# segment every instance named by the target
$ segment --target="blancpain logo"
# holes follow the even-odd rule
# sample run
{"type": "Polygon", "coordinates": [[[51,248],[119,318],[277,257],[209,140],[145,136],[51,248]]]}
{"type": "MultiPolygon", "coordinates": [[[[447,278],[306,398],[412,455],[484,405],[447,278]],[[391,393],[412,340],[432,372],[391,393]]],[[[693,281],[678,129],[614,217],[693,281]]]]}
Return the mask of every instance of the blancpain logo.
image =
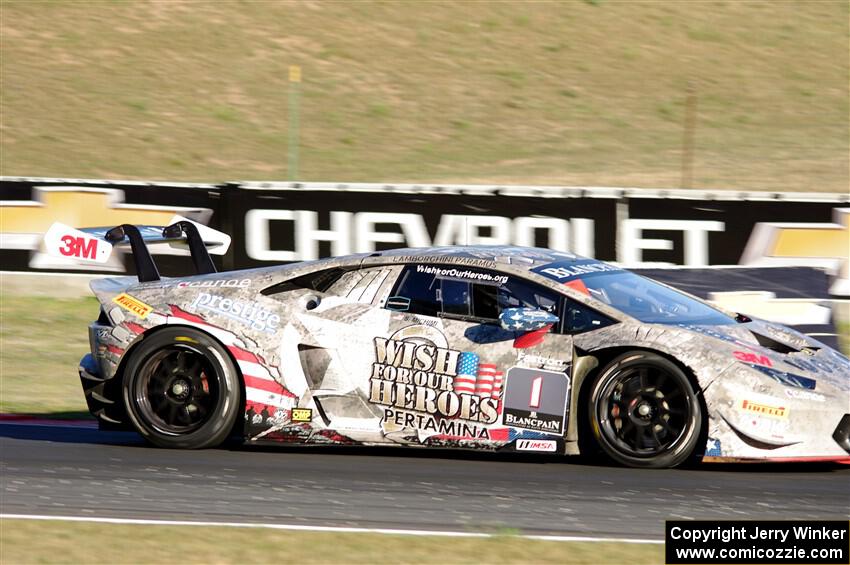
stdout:
{"type": "Polygon", "coordinates": [[[547,420],[531,417],[520,417],[505,413],[504,424],[514,427],[520,427],[537,430],[546,431],[558,432],[560,427],[560,422],[556,420],[547,420]]]}

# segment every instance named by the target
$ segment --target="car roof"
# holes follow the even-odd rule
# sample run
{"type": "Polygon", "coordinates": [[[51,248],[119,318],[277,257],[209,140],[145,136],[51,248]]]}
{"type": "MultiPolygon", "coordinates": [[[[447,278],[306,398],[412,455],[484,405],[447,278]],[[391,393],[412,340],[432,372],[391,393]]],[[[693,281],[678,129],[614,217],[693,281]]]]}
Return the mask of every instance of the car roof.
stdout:
{"type": "MultiPolygon", "coordinates": [[[[367,256],[405,263],[419,261],[458,262],[468,262],[472,264],[480,262],[487,262],[512,266],[527,270],[543,265],[554,263],[568,263],[587,260],[587,258],[565,251],[559,251],[543,248],[501,245],[472,245],[468,246],[454,246],[411,248],[402,248],[376,252],[367,256]]],[[[368,261],[367,263],[378,262],[384,261],[368,261]]]]}
{"type": "Polygon", "coordinates": [[[556,264],[560,267],[569,266],[574,263],[604,263],[568,252],[542,248],[504,245],[471,245],[467,246],[443,246],[412,248],[401,248],[317,259],[279,265],[219,273],[214,276],[243,277],[272,275],[283,280],[336,267],[345,269],[428,262],[497,270],[522,276],[527,276],[554,287],[560,286],[558,281],[533,271],[539,267],[556,264]]]}

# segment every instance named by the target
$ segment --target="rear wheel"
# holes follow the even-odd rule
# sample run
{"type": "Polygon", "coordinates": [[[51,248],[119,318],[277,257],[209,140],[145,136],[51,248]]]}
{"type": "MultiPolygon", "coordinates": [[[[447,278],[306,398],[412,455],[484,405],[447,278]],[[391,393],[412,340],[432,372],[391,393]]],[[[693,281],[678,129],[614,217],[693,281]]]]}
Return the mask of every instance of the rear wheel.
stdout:
{"type": "Polygon", "coordinates": [[[240,386],[236,369],[223,347],[205,333],[189,328],[166,328],[146,338],[134,352],[126,367],[123,385],[123,396],[128,415],[135,428],[150,442],[160,447],[197,449],[216,446],[227,438],[239,413],[240,386]]]}
{"type": "Polygon", "coordinates": [[[612,459],[627,466],[653,468],[674,467],[683,463],[690,457],[699,440],[703,417],[701,405],[693,386],[685,373],[668,359],[649,352],[635,351],[621,355],[599,372],[592,385],[588,400],[588,414],[593,435],[600,448],[612,459]]]}

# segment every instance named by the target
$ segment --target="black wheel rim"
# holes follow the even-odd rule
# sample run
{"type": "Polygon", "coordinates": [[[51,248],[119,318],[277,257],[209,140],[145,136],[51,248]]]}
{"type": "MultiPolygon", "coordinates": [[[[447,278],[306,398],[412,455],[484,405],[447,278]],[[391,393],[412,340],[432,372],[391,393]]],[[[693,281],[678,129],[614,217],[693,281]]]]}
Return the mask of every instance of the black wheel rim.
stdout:
{"type": "Polygon", "coordinates": [[[146,360],[140,370],[134,386],[134,397],[141,417],[159,432],[174,435],[183,435],[201,428],[213,412],[220,396],[215,367],[204,353],[192,347],[175,345],[158,350],[146,360]]]}
{"type": "Polygon", "coordinates": [[[601,432],[609,444],[623,454],[631,457],[650,458],[670,452],[686,438],[690,425],[692,412],[688,390],[678,377],[659,367],[644,365],[621,369],[618,373],[609,379],[599,395],[596,412],[601,432]]]}

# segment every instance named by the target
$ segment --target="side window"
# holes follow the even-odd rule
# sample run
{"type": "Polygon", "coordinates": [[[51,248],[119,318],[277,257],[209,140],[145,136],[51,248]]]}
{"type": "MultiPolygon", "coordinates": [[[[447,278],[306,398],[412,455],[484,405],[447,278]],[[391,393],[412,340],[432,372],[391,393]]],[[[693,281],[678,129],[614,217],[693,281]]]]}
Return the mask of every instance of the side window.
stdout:
{"type": "Polygon", "coordinates": [[[420,266],[408,266],[402,273],[392,293],[388,304],[393,302],[394,297],[406,302],[406,308],[390,308],[392,309],[403,310],[418,314],[430,316],[438,316],[441,311],[441,306],[439,301],[440,289],[440,281],[432,274],[416,268],[420,266]]]}
{"type": "Polygon", "coordinates": [[[493,320],[497,320],[500,311],[499,304],[499,298],[502,291],[497,285],[472,284],[472,302],[474,315],[479,318],[493,320]]]}
{"type": "Polygon", "coordinates": [[[402,308],[391,307],[391,309],[432,316],[463,317],[490,323],[497,323],[499,315],[503,309],[521,307],[541,309],[558,315],[561,297],[558,293],[528,282],[492,272],[477,269],[414,265],[405,268],[392,294],[391,303],[402,304],[402,308]]]}
{"type": "MultiPolygon", "coordinates": [[[[378,290],[383,283],[390,272],[390,269],[379,268],[375,268],[357,272],[361,277],[347,293],[347,297],[356,301],[367,304],[373,301],[378,290]]],[[[331,291],[335,290],[332,287],[331,291]]]]}
{"type": "Polygon", "coordinates": [[[460,316],[468,316],[472,315],[470,307],[470,285],[468,282],[448,279],[436,279],[439,283],[438,299],[442,306],[442,312],[446,314],[460,316]]]}
{"type": "Polygon", "coordinates": [[[268,296],[300,289],[307,289],[321,292],[325,292],[341,278],[346,274],[346,270],[341,268],[333,268],[307,274],[276,284],[261,291],[261,294],[268,296]]]}
{"type": "Polygon", "coordinates": [[[282,293],[305,289],[340,297],[345,297],[361,303],[369,304],[373,302],[379,290],[386,280],[391,272],[390,268],[346,269],[337,267],[303,275],[274,285],[263,290],[262,294],[271,296],[282,293]]]}
{"type": "Polygon", "coordinates": [[[615,323],[613,320],[591,308],[585,305],[567,298],[565,313],[564,328],[567,333],[578,333],[598,329],[615,323]]]}
{"type": "Polygon", "coordinates": [[[543,310],[557,315],[561,295],[549,289],[518,279],[511,279],[506,284],[499,288],[499,309],[525,307],[543,310]]]}

